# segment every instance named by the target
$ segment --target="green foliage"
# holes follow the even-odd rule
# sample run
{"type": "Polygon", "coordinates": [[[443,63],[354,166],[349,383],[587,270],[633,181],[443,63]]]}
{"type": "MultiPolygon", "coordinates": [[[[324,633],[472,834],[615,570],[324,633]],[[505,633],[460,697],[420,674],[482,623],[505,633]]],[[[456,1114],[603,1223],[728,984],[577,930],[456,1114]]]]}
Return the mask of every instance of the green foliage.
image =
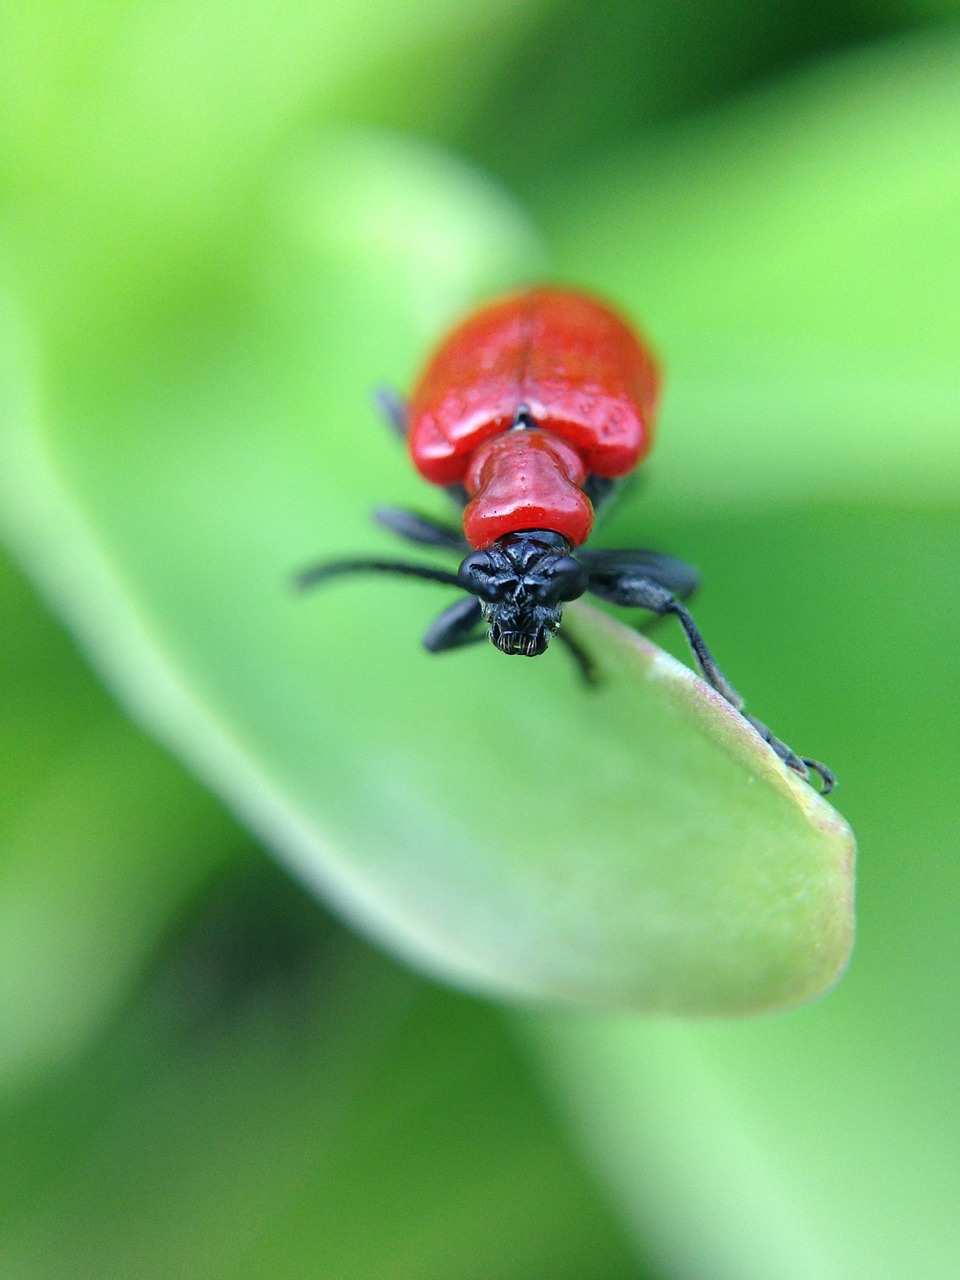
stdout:
{"type": "Polygon", "coordinates": [[[4,731],[0,746],[3,782],[0,812],[0,1090],[18,1089],[42,1079],[53,1064],[85,1047],[115,1013],[142,974],[170,920],[220,866],[244,850],[244,841],[210,798],[153,744],[142,737],[115,710],[6,561],[0,570],[4,638],[2,669],[4,731]]]}
{"type": "Polygon", "coordinates": [[[646,478],[601,531],[605,541],[664,546],[705,570],[696,616],[753,711],[841,775],[840,801],[865,849],[858,948],[852,970],[829,1000],[783,1017],[715,1025],[512,1014],[559,1117],[551,1121],[498,1012],[429,988],[323,920],[306,896],[249,875],[250,845],[203,790],[114,711],[10,569],[6,571],[0,862],[0,1055],[5,1173],[0,1272],[14,1276],[638,1276],[650,1256],[672,1277],[953,1277],[958,1243],[953,1043],[956,1006],[957,526],[960,45],[949,26],[909,27],[950,4],[808,6],[752,0],[685,6],[381,1],[370,7],[230,0],[225,4],[10,4],[0,19],[0,494],[7,543],[127,710],[179,755],[309,887],[420,966],[484,991],[637,1009],[718,1014],[788,1007],[825,989],[850,947],[850,838],[844,823],[671,660],[606,617],[579,609],[569,619],[605,668],[600,693],[582,693],[559,652],[525,665],[480,650],[430,660],[416,640],[445,597],[428,584],[344,583],[306,600],[288,590],[291,570],[331,552],[390,546],[365,515],[377,501],[443,507],[414,478],[367,404],[377,382],[406,386],[428,342],[471,300],[519,280],[553,275],[604,291],[647,325],[669,368],[660,442],[646,478]],[[223,921],[267,902],[255,930],[223,921]],[[606,1206],[587,1188],[582,1162],[601,1175],[606,1206]]]}
{"type": "Polygon", "coordinates": [[[234,876],[214,907],[186,920],[175,952],[142,987],[136,1012],[123,1018],[65,1086],[39,1088],[5,1125],[5,1147],[19,1157],[0,1172],[4,1225],[0,1262],[6,1275],[45,1277],[66,1265],[75,1277],[242,1277],[435,1278],[565,1280],[635,1280],[637,1269],[614,1222],[557,1134],[497,1014],[427,985],[365,948],[265,870],[234,876]]]}

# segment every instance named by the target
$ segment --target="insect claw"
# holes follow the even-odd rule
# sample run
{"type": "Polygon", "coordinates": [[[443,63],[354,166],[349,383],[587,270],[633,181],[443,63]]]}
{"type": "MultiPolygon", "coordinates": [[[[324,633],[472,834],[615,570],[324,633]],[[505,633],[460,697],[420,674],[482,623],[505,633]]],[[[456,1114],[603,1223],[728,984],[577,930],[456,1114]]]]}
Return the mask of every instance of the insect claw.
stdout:
{"type": "MultiPolygon", "coordinates": [[[[803,763],[808,770],[816,774],[821,783],[819,790],[820,794],[825,796],[831,793],[836,785],[836,777],[830,769],[819,761],[803,757],[803,763]]],[[[808,772],[806,780],[810,781],[808,772]]]]}

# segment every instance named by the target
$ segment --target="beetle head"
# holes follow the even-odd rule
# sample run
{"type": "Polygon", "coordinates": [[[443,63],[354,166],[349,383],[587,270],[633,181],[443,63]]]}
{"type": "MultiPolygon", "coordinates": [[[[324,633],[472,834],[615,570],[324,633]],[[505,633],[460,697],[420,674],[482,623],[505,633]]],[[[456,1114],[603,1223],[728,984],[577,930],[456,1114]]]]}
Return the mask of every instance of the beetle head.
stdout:
{"type": "Polygon", "coordinates": [[[504,653],[526,656],[537,656],[545,651],[550,638],[560,627],[563,603],[577,598],[586,592],[588,582],[586,569],[569,554],[568,544],[560,535],[547,531],[530,531],[505,536],[485,550],[474,552],[462,562],[458,574],[460,585],[479,598],[492,642],[504,653]]]}

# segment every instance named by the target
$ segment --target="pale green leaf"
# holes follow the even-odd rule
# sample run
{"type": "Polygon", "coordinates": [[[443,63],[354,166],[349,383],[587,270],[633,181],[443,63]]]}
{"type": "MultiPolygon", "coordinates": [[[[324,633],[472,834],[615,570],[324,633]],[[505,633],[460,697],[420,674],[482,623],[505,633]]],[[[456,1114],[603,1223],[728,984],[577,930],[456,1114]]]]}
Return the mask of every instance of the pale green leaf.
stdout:
{"type": "Polygon", "coordinates": [[[476,175],[424,149],[365,134],[338,135],[281,173],[272,235],[252,256],[248,275],[204,285],[172,316],[52,378],[49,413],[22,402],[5,413],[8,524],[21,553],[66,612],[111,684],[154,732],[177,748],[291,866],[362,927],[425,969],[472,988],[514,997],[675,1012],[743,1013],[813,998],[836,978],[851,945],[852,836],[841,818],[779,763],[740,717],[677,664],[625,629],[585,609],[571,610],[570,624],[595,651],[604,677],[597,693],[581,689],[562,650],[535,664],[511,662],[486,648],[436,659],[420,650],[417,637],[450,594],[427,583],[341,583],[307,600],[291,591],[291,572],[317,556],[386,544],[365,522],[373,503],[408,499],[434,503],[366,404],[370,388],[385,377],[406,380],[425,340],[470,296],[540,271],[536,238],[505,197],[476,175]]]}

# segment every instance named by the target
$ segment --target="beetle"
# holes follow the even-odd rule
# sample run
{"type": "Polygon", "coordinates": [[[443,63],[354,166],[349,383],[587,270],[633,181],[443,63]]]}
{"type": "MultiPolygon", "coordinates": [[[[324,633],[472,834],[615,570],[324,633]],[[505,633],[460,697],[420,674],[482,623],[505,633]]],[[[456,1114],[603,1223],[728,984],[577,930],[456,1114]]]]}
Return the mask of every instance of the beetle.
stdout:
{"type": "Polygon", "coordinates": [[[743,716],[785,764],[806,780],[815,774],[825,795],[835,784],[834,774],[818,760],[800,756],[745,710],[743,699],[722,673],[683,601],[697,589],[699,574],[683,561],[649,550],[585,549],[597,508],[608,499],[619,481],[636,470],[651,448],[661,372],[648,344],[608,304],[574,289],[539,286],[501,297],[469,315],[438,345],[416,383],[409,404],[391,393],[379,393],[380,406],[407,445],[414,466],[426,480],[446,488],[463,512],[459,530],[412,511],[386,508],[374,512],[378,523],[411,542],[464,555],[457,573],[420,563],[369,558],[334,559],[304,569],[296,578],[303,590],[340,576],[368,572],[401,575],[458,587],[468,593],[447,608],[427,631],[423,643],[434,654],[487,636],[502,653],[531,657],[541,655],[554,635],[569,649],[587,682],[596,678],[591,656],[561,626],[563,604],[589,593],[605,601],[678,618],[704,680],[743,716]]]}

